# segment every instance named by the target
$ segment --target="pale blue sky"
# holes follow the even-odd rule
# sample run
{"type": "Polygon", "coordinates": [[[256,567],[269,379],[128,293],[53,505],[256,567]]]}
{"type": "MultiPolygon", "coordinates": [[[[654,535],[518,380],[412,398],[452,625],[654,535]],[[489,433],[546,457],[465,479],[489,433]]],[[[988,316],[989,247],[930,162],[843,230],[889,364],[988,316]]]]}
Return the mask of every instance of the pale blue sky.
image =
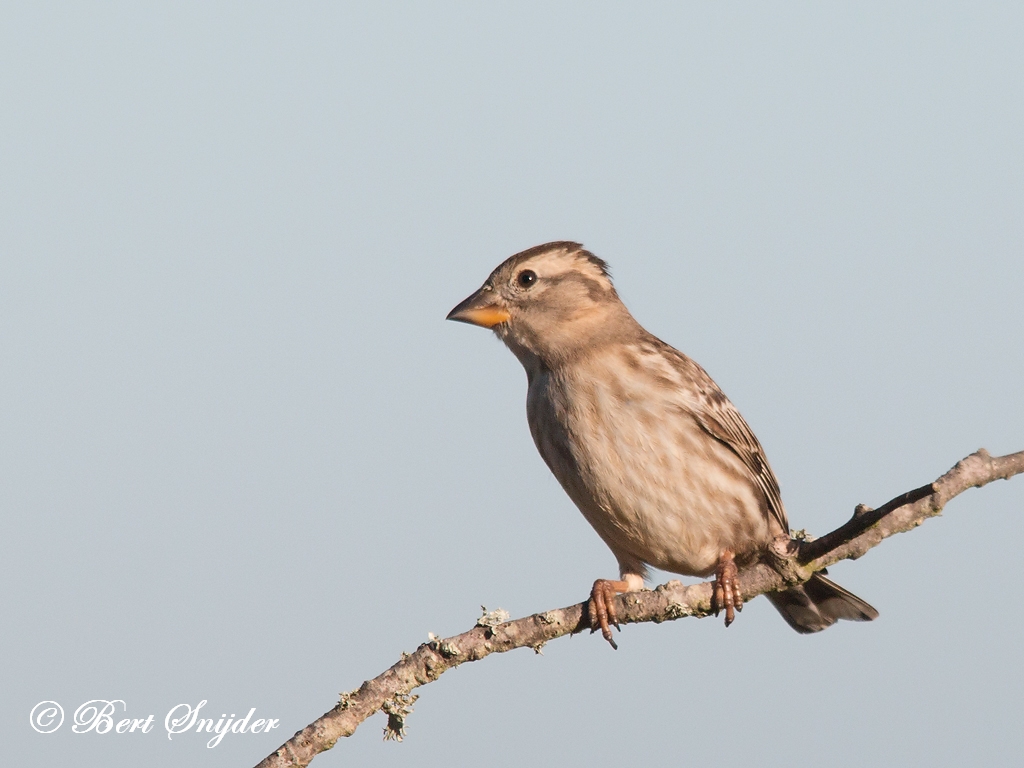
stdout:
{"type": "MultiPolygon", "coordinates": [[[[428,638],[469,629],[483,604],[521,615],[583,600],[594,578],[616,576],[615,561],[549,475],[528,437],[524,377],[515,359],[486,332],[442,320],[509,253],[552,239],[577,239],[610,262],[621,294],[641,323],[703,364],[741,409],[767,449],[794,525],[820,534],[846,519],[858,501],[874,505],[934,478],[981,445],[997,454],[1024,449],[1024,10],[1012,3],[689,4],[286,4],[25,4],[0,11],[0,446],[0,589],[7,618],[0,716],[12,765],[251,766],[352,688],[428,638]],[[37,734],[28,727],[31,706],[47,698],[73,708],[92,698],[125,699],[130,717],[157,716],[151,734],[37,734]],[[229,738],[212,750],[195,734],[167,740],[158,723],[173,705],[205,699],[213,711],[281,718],[278,732],[229,738]]],[[[379,714],[313,765],[782,765],[811,760],[835,766],[1008,764],[1022,753],[1024,623],[1017,584],[1024,567],[1024,477],[964,494],[938,519],[831,573],[881,611],[879,620],[801,637],[758,598],[729,630],[711,620],[625,628],[617,654],[589,635],[464,666],[424,689],[403,744],[382,743],[379,714]]]]}

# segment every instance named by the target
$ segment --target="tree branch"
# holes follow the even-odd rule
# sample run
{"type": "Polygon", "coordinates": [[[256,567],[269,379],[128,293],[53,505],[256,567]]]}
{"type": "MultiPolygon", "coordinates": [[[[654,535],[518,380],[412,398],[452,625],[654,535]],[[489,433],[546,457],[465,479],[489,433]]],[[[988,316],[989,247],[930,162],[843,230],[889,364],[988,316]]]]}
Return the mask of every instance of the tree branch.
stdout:
{"type": "MultiPolygon", "coordinates": [[[[307,765],[317,754],[333,747],[339,738],[350,736],[363,721],[381,709],[389,715],[384,737],[402,739],[405,719],[416,697],[411,691],[432,681],[457,665],[518,648],[530,647],[539,652],[541,646],[555,638],[589,629],[585,602],[511,621],[504,612],[486,613],[471,630],[447,639],[433,638],[380,675],[363,683],[359,689],[342,695],[339,703],[258,764],[257,768],[282,768],[307,765]]],[[[897,497],[875,511],[859,504],[851,520],[817,540],[779,542],[772,553],[771,563],[758,563],[740,571],[740,587],[745,601],[765,592],[775,591],[807,581],[813,573],[841,560],[859,558],[889,536],[909,530],[941,512],[947,502],[967,489],[1024,473],[1024,451],[995,458],[982,449],[962,460],[935,482],[897,497]]],[[[628,593],[617,598],[620,623],[661,622],[688,616],[704,617],[712,613],[710,582],[686,586],[674,580],[651,591],[628,593]]]]}

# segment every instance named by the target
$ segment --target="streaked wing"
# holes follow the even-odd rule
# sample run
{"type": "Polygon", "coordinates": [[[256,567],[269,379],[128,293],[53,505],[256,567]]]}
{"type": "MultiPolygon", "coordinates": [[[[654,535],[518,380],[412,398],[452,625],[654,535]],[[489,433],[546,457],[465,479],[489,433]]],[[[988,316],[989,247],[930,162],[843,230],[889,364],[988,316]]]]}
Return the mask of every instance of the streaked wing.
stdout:
{"type": "Polygon", "coordinates": [[[749,470],[765,497],[769,512],[785,532],[789,532],[788,520],[782,500],[778,482],[768,462],[763,449],[756,437],[742,416],[707,373],[695,362],[665,343],[658,340],[664,351],[670,350],[674,362],[682,369],[681,374],[694,382],[693,401],[694,416],[702,428],[733,451],[749,470]]]}

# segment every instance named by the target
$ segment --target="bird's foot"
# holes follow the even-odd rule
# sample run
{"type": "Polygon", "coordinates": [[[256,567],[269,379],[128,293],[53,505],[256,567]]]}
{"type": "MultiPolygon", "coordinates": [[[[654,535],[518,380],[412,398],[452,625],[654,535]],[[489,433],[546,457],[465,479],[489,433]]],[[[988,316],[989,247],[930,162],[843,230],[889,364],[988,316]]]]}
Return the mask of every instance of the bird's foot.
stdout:
{"type": "Polygon", "coordinates": [[[742,611],[743,601],[738,582],[738,572],[733,552],[726,550],[720,557],[716,570],[712,602],[716,617],[724,607],[725,613],[725,626],[727,627],[733,623],[736,611],[742,611]]]}
{"type": "Polygon", "coordinates": [[[594,582],[588,604],[588,613],[592,633],[600,629],[603,637],[617,651],[617,645],[614,641],[610,626],[613,625],[620,630],[615,605],[615,597],[617,593],[629,591],[631,585],[626,581],[622,581],[599,579],[594,582]]]}

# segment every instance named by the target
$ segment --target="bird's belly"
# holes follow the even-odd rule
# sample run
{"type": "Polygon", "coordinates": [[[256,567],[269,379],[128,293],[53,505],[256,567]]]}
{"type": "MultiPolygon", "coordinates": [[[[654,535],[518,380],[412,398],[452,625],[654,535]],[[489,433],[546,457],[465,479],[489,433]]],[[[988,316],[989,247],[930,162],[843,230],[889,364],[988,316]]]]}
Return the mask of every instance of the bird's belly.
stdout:
{"type": "Polygon", "coordinates": [[[542,455],[572,500],[621,561],[630,558],[663,570],[702,577],[713,573],[723,550],[731,550],[741,558],[756,554],[770,539],[764,502],[744,466],[728,448],[707,434],[686,412],[655,413],[637,403],[617,401],[614,408],[592,410],[582,419],[568,418],[552,433],[536,435],[542,455]]]}
{"type": "Polygon", "coordinates": [[[754,495],[720,487],[709,493],[709,486],[715,486],[715,469],[690,475],[677,475],[673,489],[635,488],[622,495],[617,489],[600,488],[594,496],[602,501],[577,505],[612,548],[624,550],[644,563],[666,571],[695,576],[706,576],[713,573],[722,553],[727,549],[744,558],[758,552],[768,539],[767,527],[754,495]]]}

